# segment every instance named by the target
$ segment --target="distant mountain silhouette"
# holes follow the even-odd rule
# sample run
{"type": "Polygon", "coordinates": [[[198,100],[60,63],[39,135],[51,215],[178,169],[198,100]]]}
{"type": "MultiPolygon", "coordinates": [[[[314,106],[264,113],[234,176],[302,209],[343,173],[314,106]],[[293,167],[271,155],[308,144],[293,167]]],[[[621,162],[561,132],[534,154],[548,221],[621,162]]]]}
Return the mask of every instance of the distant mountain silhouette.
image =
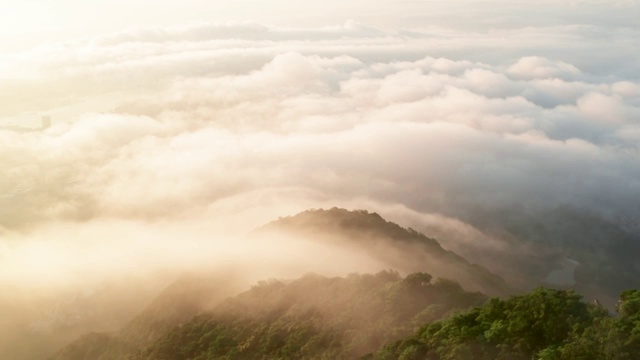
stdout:
{"type": "Polygon", "coordinates": [[[468,219],[472,224],[497,240],[502,241],[506,245],[487,254],[483,260],[480,248],[474,248],[473,244],[467,244],[461,254],[493,270],[491,261],[500,255],[501,261],[497,264],[505,273],[495,270],[512,282],[517,278],[529,288],[542,284],[553,285],[546,282],[551,274],[569,266],[574,267],[573,284],[565,286],[574,289],[589,298],[597,298],[606,302],[608,307],[612,307],[620,292],[627,288],[640,288],[640,236],[634,232],[625,230],[622,226],[591,212],[564,206],[551,209],[532,211],[517,207],[490,211],[477,211],[468,219]]]}
{"type": "Polygon", "coordinates": [[[410,228],[406,229],[392,222],[387,221],[378,214],[362,210],[351,211],[337,208],[326,210],[309,210],[290,217],[285,217],[264,226],[255,232],[259,234],[280,234],[336,243],[341,243],[359,247],[362,251],[386,264],[392,269],[407,273],[425,271],[437,277],[449,278],[458,282],[467,290],[480,291],[490,295],[505,295],[515,291],[504,280],[481,266],[472,263],[455,253],[444,249],[436,239],[430,238],[410,228]]]}

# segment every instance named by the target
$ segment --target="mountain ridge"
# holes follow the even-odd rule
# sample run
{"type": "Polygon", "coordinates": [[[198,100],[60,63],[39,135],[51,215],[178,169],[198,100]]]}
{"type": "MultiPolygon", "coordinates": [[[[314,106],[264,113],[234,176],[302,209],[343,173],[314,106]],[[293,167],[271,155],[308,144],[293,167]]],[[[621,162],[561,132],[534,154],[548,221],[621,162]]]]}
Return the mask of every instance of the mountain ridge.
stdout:
{"type": "Polygon", "coordinates": [[[347,243],[358,246],[373,257],[389,264],[389,267],[406,273],[425,271],[437,277],[451,278],[461,283],[465,288],[475,291],[481,291],[491,295],[502,296],[510,294],[516,291],[503,279],[480,265],[473,263],[452,251],[444,249],[437,240],[429,237],[411,228],[405,228],[395,223],[386,220],[376,213],[365,210],[350,210],[334,207],[330,209],[313,209],[301,212],[295,215],[281,218],[259,228],[254,232],[259,234],[284,233],[313,238],[335,243],[347,243]]]}

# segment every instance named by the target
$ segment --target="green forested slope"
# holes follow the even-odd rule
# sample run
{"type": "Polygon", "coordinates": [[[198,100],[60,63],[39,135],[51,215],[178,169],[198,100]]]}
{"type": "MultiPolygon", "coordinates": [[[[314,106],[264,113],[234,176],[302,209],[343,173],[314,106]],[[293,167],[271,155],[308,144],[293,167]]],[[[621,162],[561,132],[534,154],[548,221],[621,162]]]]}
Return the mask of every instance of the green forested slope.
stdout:
{"type": "Polygon", "coordinates": [[[412,336],[389,344],[375,354],[377,360],[401,359],[406,360],[426,359],[431,360],[492,360],[496,359],[511,360],[528,359],[555,360],[635,360],[640,356],[640,290],[629,290],[622,293],[617,308],[617,316],[613,316],[598,304],[589,304],[582,301],[580,296],[573,291],[555,290],[540,288],[525,295],[513,297],[507,300],[491,299],[484,306],[452,316],[443,321],[427,324],[412,336]]]}
{"type": "MultiPolygon", "coordinates": [[[[373,275],[353,275],[343,278],[329,278],[317,275],[308,275],[290,282],[274,280],[261,282],[249,290],[225,301],[210,312],[195,317],[175,327],[149,346],[119,334],[112,336],[93,334],[86,336],[63,349],[52,359],[61,360],[134,359],[138,360],[225,359],[293,359],[303,358],[326,359],[349,359],[371,353],[387,342],[408,336],[422,323],[439,319],[455,309],[464,309],[483,303],[486,298],[483,294],[466,292],[457,283],[442,279],[434,280],[427,273],[416,273],[403,278],[396,272],[384,271],[373,275]]],[[[132,339],[148,338],[143,333],[132,339]]],[[[146,331],[155,332],[153,325],[146,331]]]]}
{"type": "Polygon", "coordinates": [[[188,359],[292,359],[303,358],[326,359],[347,359],[361,356],[375,350],[385,342],[405,336],[413,331],[416,325],[426,321],[438,319],[454,309],[462,309],[484,302],[484,295],[464,291],[458,284],[447,280],[432,280],[430,275],[423,273],[412,274],[403,279],[395,272],[381,272],[375,275],[354,275],[344,278],[328,278],[316,275],[309,275],[289,283],[274,281],[263,282],[250,290],[225,302],[212,313],[200,316],[176,328],[163,338],[137,355],[135,359],[173,360],[188,359]]]}
{"type": "Polygon", "coordinates": [[[263,282],[248,291],[228,300],[214,312],[198,316],[172,330],[165,336],[143,350],[127,348],[117,339],[98,334],[91,334],[61,351],[56,360],[107,359],[119,350],[118,359],[151,360],[273,359],[321,359],[436,360],[635,360],[640,352],[640,290],[628,290],[622,293],[614,315],[596,303],[587,303],[574,291],[539,288],[527,294],[504,299],[492,298],[480,306],[464,311],[454,311],[485,301],[482,295],[465,292],[450,281],[432,281],[429,275],[420,272],[403,279],[393,272],[382,272],[375,275],[353,275],[346,278],[327,278],[311,274],[287,284],[277,281],[263,282]]]}

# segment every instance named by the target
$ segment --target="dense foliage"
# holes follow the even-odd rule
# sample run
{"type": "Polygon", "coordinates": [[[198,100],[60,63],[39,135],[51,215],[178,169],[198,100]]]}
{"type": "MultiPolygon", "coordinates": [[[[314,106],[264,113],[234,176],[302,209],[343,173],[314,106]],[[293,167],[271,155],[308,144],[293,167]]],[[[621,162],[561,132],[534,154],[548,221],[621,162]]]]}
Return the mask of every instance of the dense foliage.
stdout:
{"type": "Polygon", "coordinates": [[[421,323],[438,319],[454,309],[467,308],[485,301],[483,294],[465,292],[457,283],[440,279],[433,282],[430,275],[423,273],[412,274],[403,279],[397,273],[384,271],[374,275],[352,275],[345,278],[327,278],[315,275],[309,275],[287,284],[279,281],[262,282],[249,291],[227,301],[213,313],[196,317],[191,321],[180,326],[138,355],[136,359],[172,360],[189,359],[197,360],[214,359],[294,359],[298,358],[339,359],[354,358],[375,350],[385,342],[407,336],[421,323]]]}
{"type": "Polygon", "coordinates": [[[573,291],[555,290],[540,288],[526,295],[513,297],[507,300],[491,299],[484,306],[452,316],[446,320],[425,325],[411,337],[387,345],[374,356],[379,360],[397,359],[458,360],[472,359],[482,360],[504,359],[581,360],[628,360],[637,359],[640,352],[640,291],[634,290],[622,292],[617,308],[618,314],[614,317],[598,304],[588,304],[581,301],[581,297],[573,291]]]}
{"type": "Polygon", "coordinates": [[[268,359],[292,359],[447,360],[529,360],[635,360],[640,352],[640,290],[629,290],[622,293],[614,315],[597,303],[587,303],[574,291],[539,288],[527,294],[504,299],[494,298],[487,300],[482,294],[465,292],[456,282],[439,279],[434,281],[427,273],[416,273],[403,278],[394,272],[385,271],[374,275],[351,275],[345,278],[328,278],[316,275],[309,275],[287,283],[275,280],[261,282],[250,290],[227,300],[210,313],[200,315],[174,328],[150,345],[133,344],[124,337],[90,334],[62,350],[54,359],[61,360],[153,360],[268,359]]]}
{"type": "MultiPolygon", "coordinates": [[[[264,359],[293,359],[297,358],[342,359],[358,357],[376,350],[385,343],[407,336],[425,322],[441,319],[455,309],[464,309],[479,305],[487,299],[483,294],[466,292],[455,282],[443,279],[434,280],[427,273],[416,273],[403,278],[396,272],[385,271],[372,275],[352,275],[342,278],[329,278],[316,275],[308,275],[290,282],[274,280],[261,282],[249,290],[227,300],[208,313],[199,315],[175,327],[149,345],[139,340],[150,338],[143,333],[132,337],[129,330],[112,337],[93,334],[84,337],[66,347],[53,360],[82,360],[143,359],[147,360],[264,359]]],[[[138,324],[137,331],[156,333],[154,322],[146,329],[138,324]]]]}

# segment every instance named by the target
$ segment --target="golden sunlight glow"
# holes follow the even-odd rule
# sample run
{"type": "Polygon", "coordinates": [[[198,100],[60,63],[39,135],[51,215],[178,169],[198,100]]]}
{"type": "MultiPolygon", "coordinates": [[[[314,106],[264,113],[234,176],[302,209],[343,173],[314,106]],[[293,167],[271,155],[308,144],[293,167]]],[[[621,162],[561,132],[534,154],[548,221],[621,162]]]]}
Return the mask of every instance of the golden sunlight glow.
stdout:
{"type": "MultiPolygon", "coordinates": [[[[612,302],[623,288],[638,285],[640,242],[640,68],[638,53],[640,8],[637,1],[573,0],[121,0],[0,0],[0,360],[69,360],[120,359],[116,352],[141,351],[179,324],[262,281],[254,290],[281,293],[307,272],[301,284],[322,284],[329,275],[333,294],[314,296],[316,302],[331,297],[358,309],[369,299],[348,299],[349,287],[380,289],[379,310],[362,312],[385,336],[359,326],[347,332],[361,345],[389,339],[446,313],[440,305],[414,302],[413,296],[450,300],[469,290],[498,296],[555,282],[572,285],[589,297],[612,302]],[[202,276],[203,294],[192,297],[182,287],[188,278],[202,276]],[[82,345],[114,348],[99,356],[82,345]],[[135,329],[139,318],[153,331],[135,329]],[[385,317],[401,321],[393,331],[385,317]],[[90,357],[66,356],[66,348],[90,357]],[[163,301],[163,288],[176,294],[163,301]],[[146,337],[128,342],[131,333],[146,337]],[[447,293],[435,296],[433,285],[447,293]]],[[[324,316],[324,312],[285,299],[296,318],[324,316]]],[[[343,342],[329,333],[312,337],[310,349],[343,342]]],[[[353,356],[311,356],[307,358],[359,358],[374,348],[353,356]]],[[[289,345],[277,336],[250,336],[289,345]]],[[[241,345],[248,349],[268,349],[273,346],[241,345]]]]}

